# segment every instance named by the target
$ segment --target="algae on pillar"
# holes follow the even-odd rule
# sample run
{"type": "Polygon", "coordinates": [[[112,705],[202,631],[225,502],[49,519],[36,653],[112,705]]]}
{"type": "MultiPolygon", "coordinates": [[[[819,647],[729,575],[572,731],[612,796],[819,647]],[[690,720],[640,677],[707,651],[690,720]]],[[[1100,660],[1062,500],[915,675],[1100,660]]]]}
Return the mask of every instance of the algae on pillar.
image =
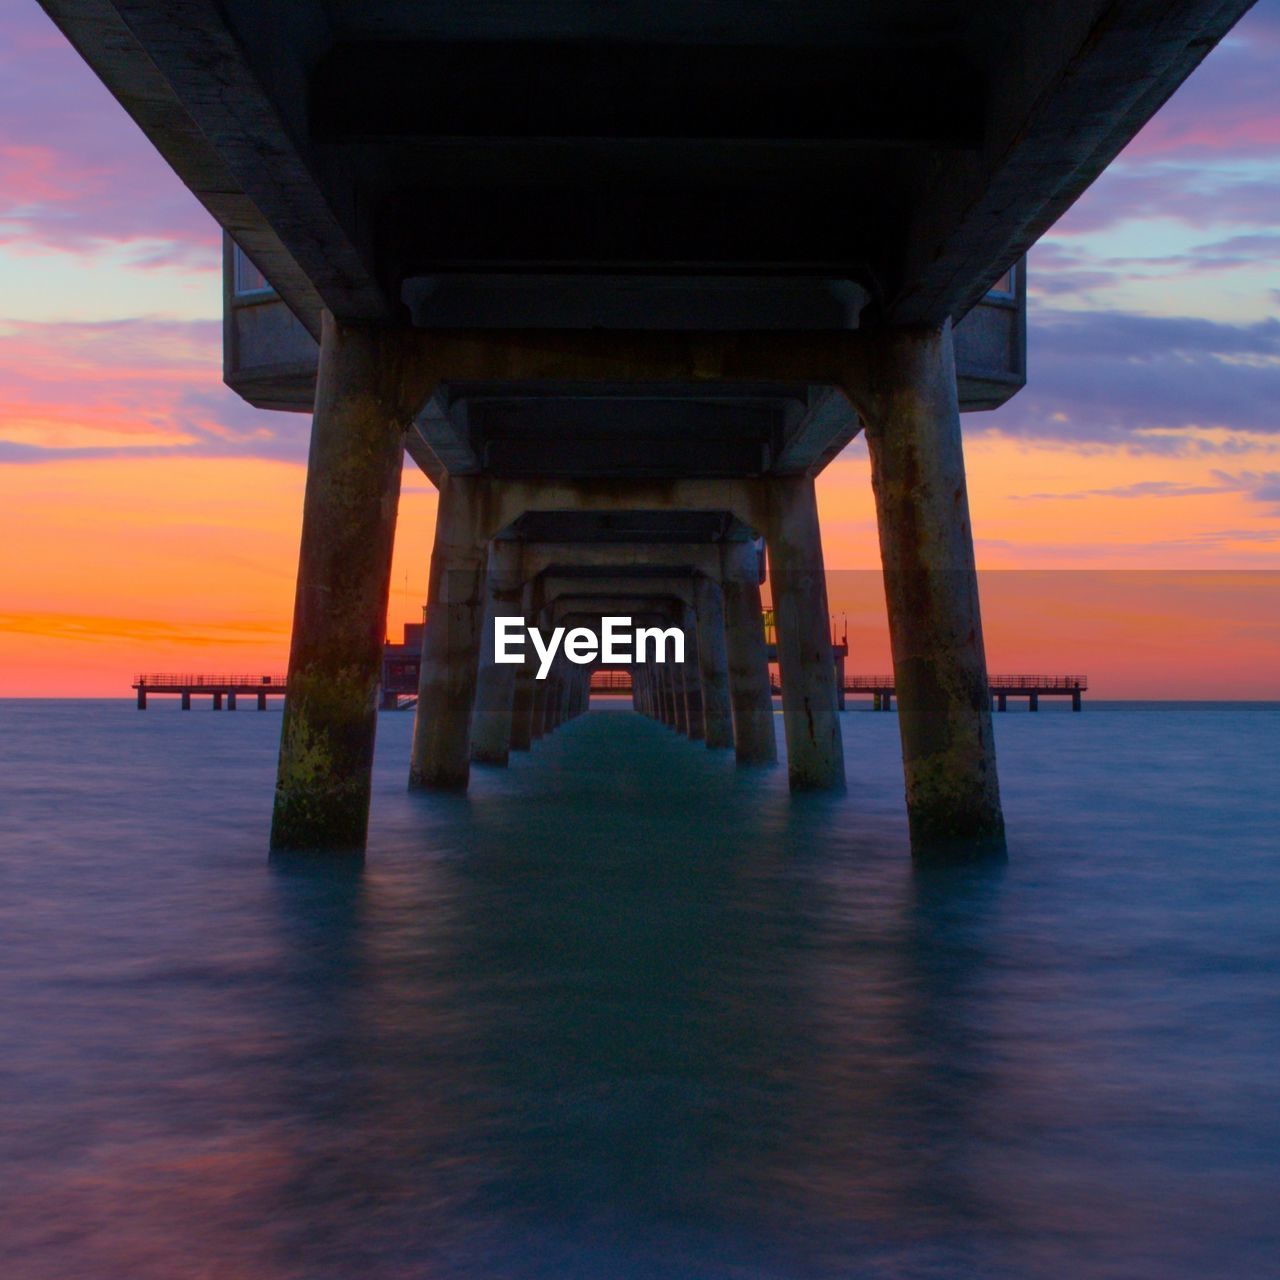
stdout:
{"type": "Polygon", "coordinates": [[[880,538],[913,853],[923,857],[963,857],[1004,850],[1004,823],[1000,804],[974,552],[967,497],[951,326],[936,328],[888,330],[879,335],[859,407],[865,418],[880,538]]]}
{"type": "Polygon", "coordinates": [[[288,678],[271,833],[272,849],[362,850],[366,842],[379,687],[405,431],[410,422],[401,387],[405,337],[397,330],[341,324],[325,313],[307,477],[288,678]]]}

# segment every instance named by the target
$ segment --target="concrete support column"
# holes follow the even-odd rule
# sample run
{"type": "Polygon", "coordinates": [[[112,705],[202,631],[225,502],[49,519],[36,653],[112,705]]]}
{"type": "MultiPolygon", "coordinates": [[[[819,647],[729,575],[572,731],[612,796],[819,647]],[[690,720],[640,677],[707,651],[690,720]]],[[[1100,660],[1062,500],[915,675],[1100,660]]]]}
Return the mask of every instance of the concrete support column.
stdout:
{"type": "Polygon", "coordinates": [[[214,693],[212,696],[212,709],[215,711],[222,711],[223,699],[221,693],[214,693]]]}
{"type": "Polygon", "coordinates": [[[730,697],[732,707],[735,754],[739,764],[763,764],[777,762],[777,752],[772,699],[755,552],[751,544],[742,544],[740,548],[725,551],[725,573],[722,588],[730,697]]]}
{"type": "Polygon", "coordinates": [[[694,610],[688,609],[685,614],[684,627],[686,640],[685,659],[682,669],[685,685],[688,736],[694,740],[703,740],[705,736],[700,648],[698,642],[697,623],[694,610]]]}
{"type": "Polygon", "coordinates": [[[235,711],[237,708],[237,696],[235,691],[230,691],[227,696],[227,711],[235,711]]]}
{"type": "Polygon", "coordinates": [[[471,761],[507,766],[511,744],[517,666],[496,663],[495,622],[498,617],[518,617],[523,624],[523,585],[519,580],[521,549],[519,543],[495,540],[489,546],[484,609],[475,702],[471,731],[471,761]]]}
{"type": "Polygon", "coordinates": [[[288,678],[271,834],[272,849],[362,850],[366,841],[371,778],[393,543],[401,478],[404,432],[411,416],[405,407],[401,381],[407,337],[396,330],[340,324],[325,312],[310,446],[288,678]]]}
{"type": "Polygon", "coordinates": [[[267,696],[263,693],[257,693],[257,711],[266,711],[267,707],[267,696]]]}
{"type": "Polygon", "coordinates": [[[147,695],[145,686],[140,686],[137,691],[137,710],[147,710],[147,695]]]}
{"type": "Polygon", "coordinates": [[[535,675],[530,675],[533,689],[533,697],[531,721],[531,740],[536,741],[545,736],[546,730],[547,702],[548,691],[547,680],[538,680],[535,675]]]}
{"type": "Polygon", "coordinates": [[[687,735],[689,727],[688,708],[686,693],[684,664],[671,662],[664,664],[670,675],[673,709],[672,727],[680,734],[687,735]]]}
{"type": "Polygon", "coordinates": [[[543,723],[542,728],[543,736],[549,736],[557,728],[560,702],[559,695],[560,678],[557,669],[553,667],[548,673],[545,680],[541,681],[545,690],[543,702],[543,723]]]}
{"type": "Polygon", "coordinates": [[[732,711],[729,692],[728,662],[725,632],[723,593],[719,583],[700,575],[695,584],[696,619],[705,739],[708,748],[726,748],[733,745],[732,711]]]}
{"type": "Polygon", "coordinates": [[[465,477],[447,478],[439,494],[435,539],[431,563],[409,787],[464,791],[469,781],[471,731],[484,611],[484,587],[487,553],[472,481],[465,477]]]}
{"type": "MultiPolygon", "coordinates": [[[[535,682],[534,676],[536,668],[529,658],[516,670],[513,694],[511,738],[511,750],[530,750],[533,739],[533,729],[535,682]]],[[[522,592],[522,613],[527,625],[535,616],[537,611],[535,607],[537,590],[535,582],[525,583],[522,592]]]]}
{"type": "Polygon", "coordinates": [[[191,696],[189,692],[183,692],[181,695],[181,710],[188,711],[191,709],[191,696]]]}
{"type": "Polygon", "coordinates": [[[951,326],[885,331],[871,363],[865,400],[854,393],[866,424],[881,544],[913,852],[921,856],[962,857],[1004,849],[1004,824],[1000,804],[974,554],[967,499],[951,326]]]}
{"type": "Polygon", "coordinates": [[[839,790],[845,787],[844,763],[832,653],[831,633],[817,505],[811,477],[782,477],[770,483],[770,515],[767,539],[781,681],[789,782],[793,790],[814,789],[839,790]]]}

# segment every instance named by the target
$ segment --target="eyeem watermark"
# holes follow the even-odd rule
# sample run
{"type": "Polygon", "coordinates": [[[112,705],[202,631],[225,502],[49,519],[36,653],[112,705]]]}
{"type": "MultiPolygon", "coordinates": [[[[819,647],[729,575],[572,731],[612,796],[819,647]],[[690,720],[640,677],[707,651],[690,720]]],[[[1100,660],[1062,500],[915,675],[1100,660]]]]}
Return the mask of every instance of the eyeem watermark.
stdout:
{"type": "Polygon", "coordinates": [[[599,633],[587,627],[555,627],[547,641],[538,628],[527,626],[523,617],[494,617],[495,635],[495,661],[500,664],[522,664],[526,661],[525,640],[530,640],[539,664],[535,678],[545,680],[561,647],[566,658],[579,666],[599,661],[609,664],[629,665],[651,661],[683,663],[685,659],[685,637],[682,628],[633,627],[631,617],[602,617],[599,633]]]}

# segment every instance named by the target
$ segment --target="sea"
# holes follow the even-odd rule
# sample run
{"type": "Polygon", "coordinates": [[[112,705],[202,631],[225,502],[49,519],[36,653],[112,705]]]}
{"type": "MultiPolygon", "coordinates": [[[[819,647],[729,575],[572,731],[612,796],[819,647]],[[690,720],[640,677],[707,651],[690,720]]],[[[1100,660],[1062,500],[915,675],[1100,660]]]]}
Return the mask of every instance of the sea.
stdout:
{"type": "Polygon", "coordinates": [[[914,868],[908,853],[896,716],[852,705],[842,717],[848,794],[790,796],[784,768],[746,768],[614,703],[602,703],[502,769],[477,767],[466,797],[406,791],[412,714],[381,714],[368,858],[269,860],[266,849],[280,711],[188,712],[156,697],[144,714],[127,701],[0,701],[0,1275],[7,1280],[952,1280],[1259,1280],[1280,1275],[1280,704],[1086,703],[1080,715],[1051,703],[994,717],[1010,848],[1007,863],[949,870],[914,868]]]}

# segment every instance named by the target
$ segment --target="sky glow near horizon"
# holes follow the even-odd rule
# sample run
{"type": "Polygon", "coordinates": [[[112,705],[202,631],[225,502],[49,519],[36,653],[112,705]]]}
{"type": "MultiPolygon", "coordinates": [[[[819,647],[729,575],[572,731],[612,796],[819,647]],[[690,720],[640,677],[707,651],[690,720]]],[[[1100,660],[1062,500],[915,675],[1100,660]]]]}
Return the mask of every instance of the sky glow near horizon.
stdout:
{"type": "MultiPolygon", "coordinates": [[[[1167,640],[1171,628],[1217,653],[1220,667],[1205,696],[1280,696],[1280,619],[1264,579],[1220,571],[1280,569],[1280,0],[1262,0],[1030,255],[1029,386],[1000,411],[964,418],[970,497],[979,561],[986,570],[1099,570],[1093,589],[1076,577],[1069,591],[1034,590],[1035,610],[986,601],[992,667],[1065,665],[1112,672],[1113,696],[1172,693],[1189,654],[1167,640]],[[1126,614],[1111,575],[1116,569],[1219,571],[1219,586],[1186,590],[1181,620],[1177,599],[1149,593],[1126,614]],[[1117,650],[1148,636],[1146,667],[1117,650]],[[1074,662],[1050,638],[1071,634],[1074,662]]],[[[0,541],[0,695],[124,694],[134,669],[281,668],[287,653],[309,419],[253,410],[222,385],[219,230],[32,0],[0,0],[0,541]]],[[[865,448],[859,439],[819,479],[827,566],[833,570],[873,568],[879,560],[865,448]]],[[[419,615],[435,508],[433,487],[412,466],[405,474],[389,629],[419,615]]],[[[860,632],[867,668],[887,665],[882,624],[870,616],[860,632]]]]}

